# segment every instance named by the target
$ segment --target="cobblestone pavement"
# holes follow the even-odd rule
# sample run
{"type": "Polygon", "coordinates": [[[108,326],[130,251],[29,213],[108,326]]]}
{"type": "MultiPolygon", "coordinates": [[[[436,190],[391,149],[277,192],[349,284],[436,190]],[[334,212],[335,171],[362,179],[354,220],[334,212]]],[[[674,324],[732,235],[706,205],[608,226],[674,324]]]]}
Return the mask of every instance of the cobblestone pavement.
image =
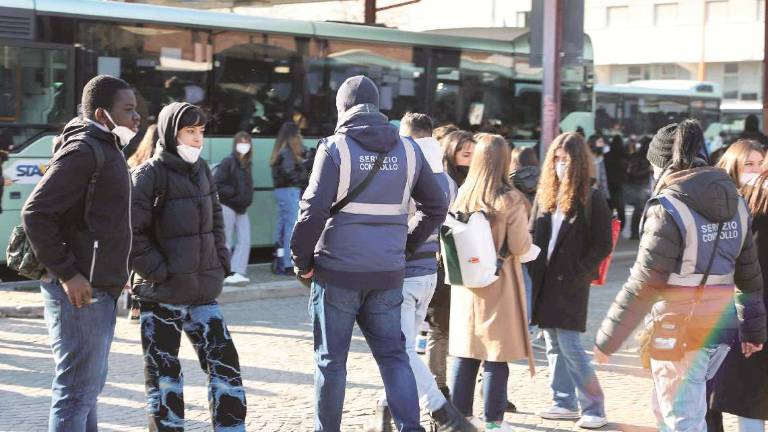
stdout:
{"type": "MultiPolygon", "coordinates": [[[[305,296],[225,305],[224,312],[240,354],[249,407],[248,431],[312,431],[313,402],[313,365],[311,331],[305,296]]],[[[53,366],[44,321],[31,319],[1,319],[0,324],[0,431],[45,431],[46,426],[53,366]]],[[[142,359],[137,326],[120,317],[112,349],[108,381],[99,401],[100,431],[145,431],[142,359]]],[[[614,357],[611,365],[599,367],[599,377],[606,394],[608,415],[612,423],[603,430],[656,431],[649,401],[651,386],[647,373],[638,366],[638,360],[631,349],[614,357]]],[[[537,376],[529,378],[525,364],[511,364],[508,397],[518,406],[520,413],[507,415],[506,419],[523,431],[574,430],[573,422],[542,421],[534,413],[547,405],[550,396],[545,359],[542,352],[537,351],[537,376]]],[[[372,408],[382,388],[377,369],[360,334],[356,333],[351,349],[343,431],[362,431],[372,414],[372,408]]],[[[181,351],[185,379],[187,431],[210,430],[204,374],[200,370],[189,342],[185,338],[181,351]]],[[[607,286],[593,288],[588,333],[584,335],[585,344],[590,350],[594,331],[626,275],[630,261],[614,264],[607,286]]],[[[727,430],[736,430],[732,419],[728,419],[727,430]]],[[[482,408],[481,398],[476,396],[476,411],[482,408]]]]}

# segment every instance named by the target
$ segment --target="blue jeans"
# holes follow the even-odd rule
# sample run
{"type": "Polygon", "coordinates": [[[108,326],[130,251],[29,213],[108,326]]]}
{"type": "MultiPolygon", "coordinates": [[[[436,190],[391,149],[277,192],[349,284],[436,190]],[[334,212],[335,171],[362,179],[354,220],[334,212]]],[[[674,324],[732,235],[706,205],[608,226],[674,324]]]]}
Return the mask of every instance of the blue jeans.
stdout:
{"type": "Polygon", "coordinates": [[[419,403],[416,384],[405,348],[405,339],[401,330],[401,305],[403,301],[401,286],[386,290],[344,289],[317,280],[313,282],[310,298],[309,310],[313,323],[314,344],[316,368],[315,375],[315,431],[339,432],[340,428],[346,382],[346,365],[354,323],[358,324],[378,365],[393,418],[402,432],[423,432],[420,422],[419,403]]]}
{"type": "Polygon", "coordinates": [[[654,395],[661,415],[660,431],[691,432],[698,432],[707,430],[705,418],[707,408],[706,391],[706,382],[714,376],[728,353],[730,346],[724,344],[706,347],[686,353],[685,357],[678,361],[667,361],[651,360],[651,368],[655,391],[654,395]]]}
{"type": "Polygon", "coordinates": [[[521,265],[524,283],[525,287],[526,299],[526,305],[528,325],[529,334],[533,335],[536,327],[535,325],[530,324],[532,311],[532,280],[526,263],[521,265]]]}
{"type": "Polygon", "coordinates": [[[97,431],[97,398],[104,386],[108,367],[108,356],[114,333],[116,318],[116,299],[103,291],[94,289],[91,303],[78,309],[71,304],[59,281],[41,282],[41,291],[44,301],[44,315],[51,343],[55,365],[55,373],[52,385],[52,398],[49,422],[49,432],[68,432],[97,431]]]}
{"type": "Polygon", "coordinates": [[[743,417],[738,417],[738,432],[765,432],[765,420],[759,419],[755,419],[743,417]]]}
{"type": "Polygon", "coordinates": [[[284,254],[282,260],[283,268],[293,268],[290,251],[290,242],[292,234],[298,215],[299,208],[300,192],[299,188],[293,187],[275,188],[274,195],[278,208],[275,232],[275,243],[279,243],[284,250],[284,254]]]}
{"type": "Polygon", "coordinates": [[[582,415],[605,417],[604,395],[589,357],[584,349],[580,339],[580,332],[561,329],[543,328],[546,345],[551,388],[553,392],[553,401],[555,406],[575,411],[581,408],[582,415]]]}
{"type": "Polygon", "coordinates": [[[453,364],[451,380],[451,400],[460,413],[466,417],[473,416],[473,402],[475,385],[480,365],[483,362],[483,376],[482,383],[483,387],[484,417],[485,422],[499,422],[503,420],[507,402],[507,387],[509,372],[508,364],[504,362],[494,362],[468,358],[456,357],[453,364]]]}
{"type": "Polygon", "coordinates": [[[403,301],[401,308],[401,328],[405,338],[406,349],[414,375],[421,404],[430,412],[436,411],[445,405],[446,399],[437,386],[435,379],[428,367],[416,352],[416,341],[421,325],[424,321],[427,313],[427,308],[434,293],[437,282],[437,273],[427,275],[405,278],[402,289],[403,301]]]}

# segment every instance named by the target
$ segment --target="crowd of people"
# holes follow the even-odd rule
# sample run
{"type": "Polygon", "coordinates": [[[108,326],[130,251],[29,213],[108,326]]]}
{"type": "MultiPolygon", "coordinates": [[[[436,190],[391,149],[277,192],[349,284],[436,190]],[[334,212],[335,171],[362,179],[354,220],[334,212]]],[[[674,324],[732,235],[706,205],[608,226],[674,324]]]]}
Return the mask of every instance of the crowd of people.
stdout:
{"type": "MultiPolygon", "coordinates": [[[[269,159],[278,207],[275,272],[294,275],[310,287],[309,310],[315,343],[315,431],[341,430],[348,356],[354,323],[361,329],[385,383],[368,431],[423,431],[420,409],[426,410],[433,431],[513,431],[504,414],[517,409],[507,396],[510,362],[524,360],[535,374],[532,341],[539,330],[545,342],[552,403],[538,412],[543,419],[574,420],[581,429],[599,429],[608,423],[604,392],[580,335],[586,331],[590,287],[603,260],[612,253],[612,213],[624,223],[624,203],[634,206],[630,234],[640,240],[636,262],[596,335],[594,360],[606,363],[647,316],[641,353],[652,373],[658,428],[665,431],[718,430],[721,411],[738,415],[742,431],[762,431],[768,415],[768,356],[762,349],[767,336],[763,271],[768,264],[764,232],[768,213],[768,178],[762,144],[745,139],[731,145],[714,168],[705,150],[702,129],[694,119],[668,125],[651,138],[625,144],[621,137],[584,137],[576,132],[562,133],[550,143],[541,165],[532,148],[514,148],[500,135],[468,132],[453,125],[435,126],[427,113],[407,113],[396,128],[379,109],[379,91],[371,79],[356,75],[338,87],[336,133],[321,140],[311,159],[304,148],[299,127],[291,122],[282,126],[269,159]],[[468,224],[480,215],[492,255],[489,283],[476,287],[447,248],[448,222],[468,224]],[[416,354],[416,341],[423,322],[430,324],[425,359],[416,354]],[[483,414],[475,417],[474,396],[480,373],[483,414]]],[[[71,120],[57,139],[51,164],[22,209],[23,228],[36,260],[47,269],[40,285],[55,364],[49,431],[96,431],[98,397],[105,383],[118,295],[129,286],[140,326],[149,431],[179,431],[184,429],[183,375],[178,356],[182,332],[188,336],[208,377],[211,421],[215,431],[244,431],[247,405],[237,350],[217,300],[225,282],[245,283],[250,240],[248,209],[252,200],[252,139],[245,131],[234,136],[231,153],[212,169],[201,157],[206,121],[204,111],[188,103],[169,103],[136,151],[127,161],[120,150],[137,132],[140,121],[131,85],[118,78],[100,74],[83,88],[82,116],[71,120]]],[[[486,263],[473,256],[468,264],[486,263]]]]}

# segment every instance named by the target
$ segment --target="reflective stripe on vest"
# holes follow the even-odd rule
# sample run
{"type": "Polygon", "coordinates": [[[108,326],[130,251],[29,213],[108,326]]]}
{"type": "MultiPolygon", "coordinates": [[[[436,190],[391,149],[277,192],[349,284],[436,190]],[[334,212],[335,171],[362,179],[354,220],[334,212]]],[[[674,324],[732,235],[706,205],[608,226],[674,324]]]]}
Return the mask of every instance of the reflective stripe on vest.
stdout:
{"type": "MultiPolygon", "coordinates": [[[[416,154],[412,143],[407,139],[400,139],[405,150],[407,175],[406,182],[401,203],[397,204],[380,204],[353,202],[349,203],[339,211],[352,214],[371,215],[396,216],[408,214],[409,204],[411,197],[412,187],[416,170],[416,154]]],[[[342,135],[336,135],[334,140],[339,153],[340,159],[339,182],[337,190],[336,202],[342,200],[349,192],[352,173],[351,162],[351,156],[348,144],[346,138],[342,135]]]]}
{"type": "MultiPolygon", "coordinates": [[[[684,248],[679,273],[671,273],[667,281],[669,285],[694,287],[701,283],[704,275],[697,272],[697,265],[699,258],[699,225],[692,211],[682,201],[667,195],[657,197],[662,206],[671,214],[682,234],[684,248]]],[[[739,250],[743,247],[747,232],[745,228],[749,222],[748,211],[743,200],[739,198],[737,215],[739,222],[740,237],[739,250]]],[[[707,280],[706,285],[732,285],[734,281],[734,271],[722,275],[710,274],[707,280]]],[[[707,262],[711,252],[707,252],[705,257],[707,262]]],[[[705,266],[706,263],[699,263],[705,266]]]]}

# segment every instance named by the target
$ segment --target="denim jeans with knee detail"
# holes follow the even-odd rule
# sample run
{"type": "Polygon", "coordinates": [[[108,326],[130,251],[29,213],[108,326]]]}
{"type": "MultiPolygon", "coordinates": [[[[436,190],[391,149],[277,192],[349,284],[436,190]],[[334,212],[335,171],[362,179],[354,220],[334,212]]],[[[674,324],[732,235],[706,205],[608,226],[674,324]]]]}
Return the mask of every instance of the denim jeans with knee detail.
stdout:
{"type": "Polygon", "coordinates": [[[113,338],[116,319],[116,299],[103,291],[94,289],[91,303],[78,309],[71,304],[60,283],[55,281],[41,282],[41,291],[44,302],[44,315],[47,326],[54,358],[55,372],[52,387],[51,406],[49,420],[49,432],[85,432],[97,431],[97,399],[105,384],[108,366],[108,356],[113,338]]]}
{"type": "Polygon", "coordinates": [[[401,307],[403,300],[401,286],[383,290],[347,289],[316,280],[312,284],[309,306],[310,316],[313,322],[314,343],[316,367],[315,374],[315,431],[339,432],[344,401],[347,369],[346,364],[354,325],[356,321],[363,334],[378,365],[384,385],[391,413],[401,432],[425,432],[420,425],[419,406],[416,383],[405,347],[405,338],[401,330],[401,307]]]}

